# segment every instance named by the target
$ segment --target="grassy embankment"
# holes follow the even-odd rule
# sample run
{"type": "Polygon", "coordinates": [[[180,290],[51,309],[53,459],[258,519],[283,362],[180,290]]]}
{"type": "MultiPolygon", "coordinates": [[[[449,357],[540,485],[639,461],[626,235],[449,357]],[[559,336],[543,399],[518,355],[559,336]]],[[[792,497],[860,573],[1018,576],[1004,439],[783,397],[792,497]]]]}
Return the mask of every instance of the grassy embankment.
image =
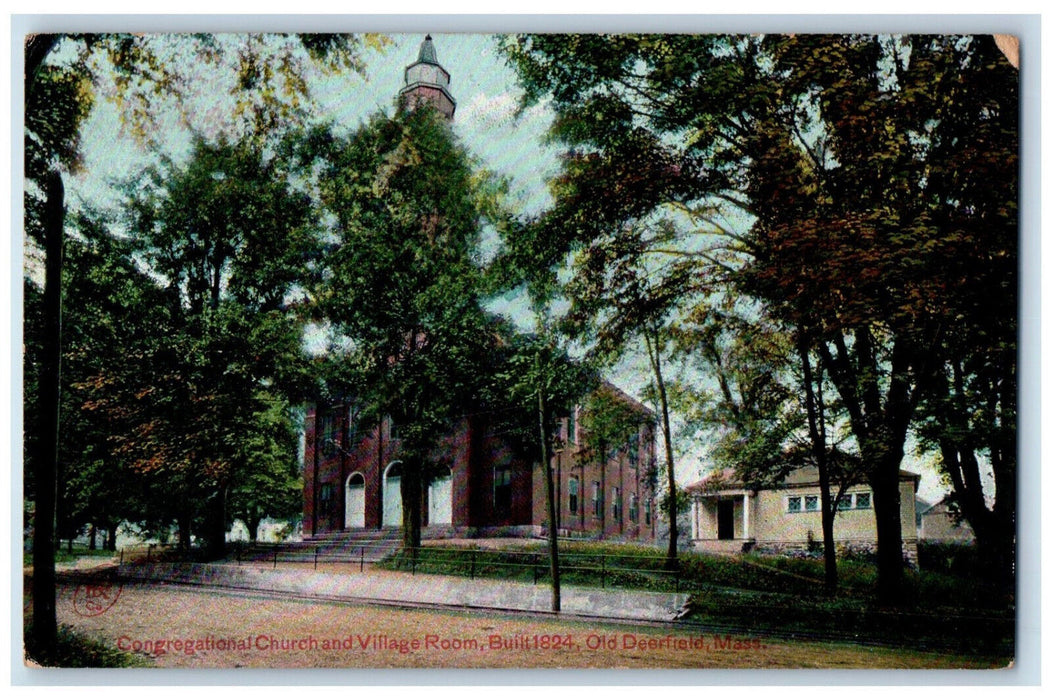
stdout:
{"type": "MultiPolygon", "coordinates": [[[[675,572],[662,571],[663,562],[651,547],[597,543],[567,543],[561,547],[564,584],[664,591],[680,590],[690,593],[688,621],[719,628],[803,638],[831,638],[861,642],[903,645],[919,649],[948,649],[1009,659],[1013,656],[1014,604],[1012,597],[984,579],[969,562],[969,551],[934,547],[921,552],[921,570],[908,570],[902,600],[892,607],[875,601],[876,568],[869,560],[843,559],[838,562],[840,588],[835,598],[823,594],[823,562],[818,559],[748,555],[731,557],[682,553],[675,572]]],[[[543,583],[549,579],[545,543],[509,552],[468,547],[423,547],[414,562],[406,552],[394,555],[379,564],[382,568],[543,583]]]]}

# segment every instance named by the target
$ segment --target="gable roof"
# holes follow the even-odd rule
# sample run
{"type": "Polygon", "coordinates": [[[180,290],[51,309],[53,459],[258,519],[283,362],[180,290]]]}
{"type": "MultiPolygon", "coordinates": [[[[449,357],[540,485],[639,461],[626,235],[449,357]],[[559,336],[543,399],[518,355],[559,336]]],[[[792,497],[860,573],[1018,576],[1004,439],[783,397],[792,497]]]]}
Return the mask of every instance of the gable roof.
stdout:
{"type": "MultiPolygon", "coordinates": [[[[689,493],[708,493],[748,488],[756,490],[777,490],[781,488],[807,486],[817,486],[819,482],[817,468],[809,466],[798,468],[789,473],[781,483],[775,486],[763,486],[747,485],[737,474],[734,469],[729,468],[715,471],[707,475],[698,481],[686,486],[685,490],[689,493]]],[[[916,491],[921,475],[900,468],[899,473],[900,481],[912,480],[916,491]]]]}

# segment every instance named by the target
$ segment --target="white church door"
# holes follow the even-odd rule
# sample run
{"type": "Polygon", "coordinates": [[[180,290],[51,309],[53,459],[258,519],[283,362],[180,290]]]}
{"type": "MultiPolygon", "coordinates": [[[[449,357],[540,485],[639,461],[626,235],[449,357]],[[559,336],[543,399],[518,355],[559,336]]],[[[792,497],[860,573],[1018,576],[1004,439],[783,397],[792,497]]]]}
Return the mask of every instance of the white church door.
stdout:
{"type": "Polygon", "coordinates": [[[446,475],[434,478],[431,482],[428,495],[429,511],[428,524],[433,525],[447,525],[452,524],[452,475],[446,468],[446,475]]]}
{"type": "Polygon", "coordinates": [[[348,478],[346,486],[345,513],[345,528],[365,528],[365,484],[363,474],[355,473],[348,478]]]}
{"type": "Polygon", "coordinates": [[[387,527],[402,527],[402,503],[400,483],[401,479],[401,462],[391,462],[385,471],[383,486],[383,519],[382,526],[387,527]]]}

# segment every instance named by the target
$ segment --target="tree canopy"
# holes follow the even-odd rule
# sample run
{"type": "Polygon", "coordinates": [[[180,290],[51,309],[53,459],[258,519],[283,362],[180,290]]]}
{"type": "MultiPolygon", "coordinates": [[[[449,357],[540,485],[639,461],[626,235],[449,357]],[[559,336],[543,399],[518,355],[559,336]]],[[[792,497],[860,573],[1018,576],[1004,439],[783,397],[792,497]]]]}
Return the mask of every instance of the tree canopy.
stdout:
{"type": "MultiPolygon", "coordinates": [[[[1017,74],[989,37],[824,35],[765,36],[689,35],[522,35],[507,41],[503,51],[519,74],[527,104],[548,98],[557,114],[552,135],[566,146],[562,172],[553,185],[555,202],[536,237],[540,257],[557,265],[565,252],[674,216],[675,247],[663,241],[661,253],[688,263],[693,289],[726,289],[759,303],[760,313],[805,333],[844,406],[873,491],[879,538],[881,591],[896,596],[902,572],[898,471],[917,408],[946,368],[945,342],[954,329],[991,320],[1006,333],[985,347],[1014,348],[1014,287],[1018,137],[1017,74]],[[960,308],[961,288],[986,289],[984,310],[960,308]],[[980,193],[980,181],[993,185],[980,193]]],[[[1013,384],[1012,362],[1001,354],[1002,383],[1013,384]]],[[[1012,396],[989,395],[1007,417],[1012,396]]],[[[634,250],[614,248],[607,253],[623,260],[634,250]]]]}

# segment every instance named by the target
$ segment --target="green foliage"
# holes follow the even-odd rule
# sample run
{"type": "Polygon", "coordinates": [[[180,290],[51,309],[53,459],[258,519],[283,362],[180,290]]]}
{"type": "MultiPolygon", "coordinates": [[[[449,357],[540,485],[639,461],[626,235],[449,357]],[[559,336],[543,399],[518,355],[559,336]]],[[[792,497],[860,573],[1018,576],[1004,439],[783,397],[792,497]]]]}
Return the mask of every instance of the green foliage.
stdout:
{"type": "MultiPolygon", "coordinates": [[[[128,668],[153,666],[147,660],[140,656],[117,650],[106,644],[93,639],[64,626],[59,626],[57,647],[52,653],[40,654],[27,647],[28,657],[46,667],[67,668],[128,668]]],[[[33,637],[31,622],[25,627],[25,638],[30,641],[33,637]]]]}
{"type": "Polygon", "coordinates": [[[406,537],[419,539],[419,493],[432,468],[439,466],[439,442],[459,418],[476,411],[484,398],[490,353],[500,344],[499,327],[486,317],[478,303],[482,277],[478,260],[481,220],[471,161],[445,121],[431,109],[421,108],[393,116],[377,115],[346,140],[318,131],[301,152],[305,162],[321,162],[323,170],[319,182],[322,202],[335,220],[335,241],[326,258],[326,277],[318,292],[318,310],[347,341],[342,382],[352,391],[372,422],[389,415],[399,428],[406,537]]]}
{"type": "MultiPolygon", "coordinates": [[[[290,187],[287,167],[249,144],[197,143],[190,164],[153,169],[130,196],[131,225],[137,236],[128,243],[95,229],[92,240],[112,256],[66,267],[72,284],[79,286],[70,296],[85,299],[84,315],[73,312],[69,373],[76,403],[66,422],[72,427],[79,418],[95,426],[95,442],[65,442],[75,455],[70,464],[84,464],[70,483],[70,493],[96,503],[91,517],[141,520],[161,528],[178,518],[184,546],[189,544],[189,529],[198,515],[223,511],[226,497],[235,494],[234,505],[287,515],[296,502],[296,440],[289,415],[288,398],[303,394],[302,321],[291,302],[311,277],[305,264],[318,253],[317,231],[310,226],[310,202],[290,187]],[[273,487],[259,496],[243,496],[250,487],[273,487]],[[99,514],[105,504],[120,512],[99,514]],[[148,265],[149,276],[137,267],[148,265]]],[[[211,525],[210,542],[218,539],[228,517],[221,516],[211,525]]]]}
{"type": "MultiPolygon", "coordinates": [[[[873,564],[848,558],[841,562],[842,594],[833,600],[822,594],[823,565],[820,559],[756,556],[735,557],[681,554],[675,576],[664,570],[664,558],[652,548],[635,545],[564,542],[560,544],[563,582],[590,587],[619,587],[641,590],[691,591],[688,620],[719,628],[736,627],[769,634],[815,636],[924,647],[953,648],[1010,655],[1013,635],[1012,601],[988,586],[962,585],[962,578],[921,570],[908,573],[906,583],[910,595],[900,607],[888,608],[877,603],[871,593],[877,575],[873,564]]],[[[379,563],[380,568],[541,583],[547,576],[547,554],[541,542],[511,551],[465,547],[423,547],[413,557],[402,552],[379,563]]]]}
{"type": "MultiPolygon", "coordinates": [[[[568,146],[562,173],[554,184],[556,201],[538,245],[548,260],[614,232],[657,221],[668,209],[697,215],[708,227],[680,226],[684,241],[676,254],[697,259],[695,287],[719,290],[715,282],[732,282],[734,292],[760,302],[757,314],[804,331],[838,395],[863,461],[872,476],[888,594],[901,579],[900,533],[897,529],[897,471],[915,408],[953,357],[973,359],[967,375],[999,378],[975,382],[998,418],[986,424],[1015,425],[1009,408],[1014,388],[1014,297],[1004,290],[1014,287],[1018,134],[1017,75],[988,37],[817,35],[775,36],[528,35],[511,38],[502,48],[523,83],[526,104],[550,98],[557,115],[552,135],[568,146]],[[1003,334],[956,345],[958,328],[984,327],[988,321],[1003,334]],[[704,211],[716,203],[736,226],[720,226],[704,211]]],[[[983,425],[952,419],[970,400],[951,389],[955,409],[943,408],[935,420],[990,443],[1003,476],[999,500],[1014,492],[1014,464],[1005,431],[979,438],[983,425]]],[[[971,462],[968,441],[944,450],[946,463],[971,462]]],[[[632,250],[614,250],[629,261],[632,250]]]]}

